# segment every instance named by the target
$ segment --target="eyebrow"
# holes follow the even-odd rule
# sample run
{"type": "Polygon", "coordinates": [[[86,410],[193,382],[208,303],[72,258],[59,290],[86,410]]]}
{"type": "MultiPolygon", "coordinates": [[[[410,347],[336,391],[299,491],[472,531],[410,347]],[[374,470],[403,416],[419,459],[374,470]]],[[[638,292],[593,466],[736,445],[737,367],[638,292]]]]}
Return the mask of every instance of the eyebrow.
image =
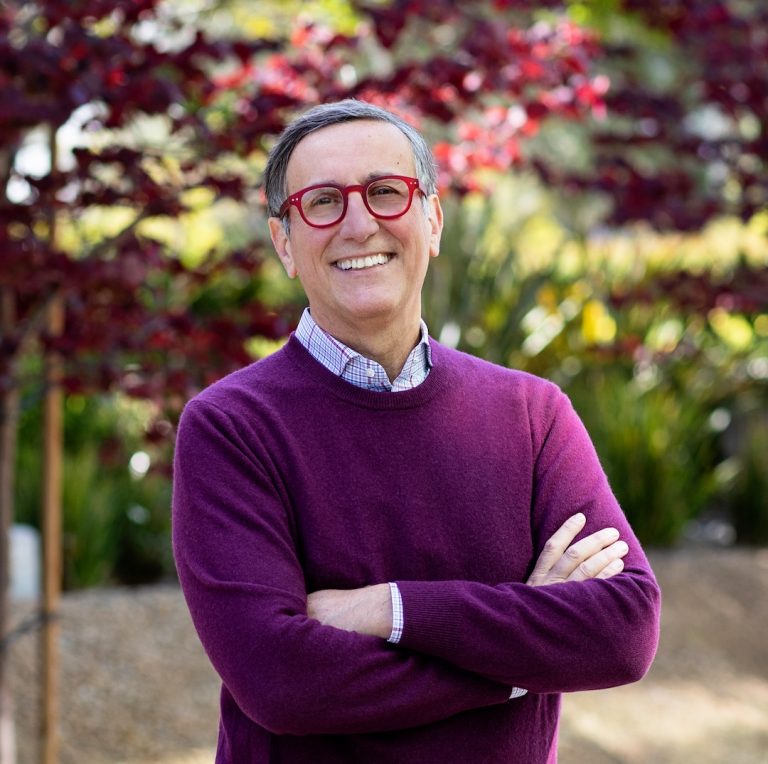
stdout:
{"type": "MultiPolygon", "coordinates": [[[[403,175],[403,172],[389,171],[375,171],[370,173],[358,184],[363,185],[372,180],[380,177],[397,176],[403,175]]],[[[334,186],[355,185],[359,185],[357,184],[343,184],[335,180],[328,179],[324,180],[320,180],[309,184],[309,186],[320,186],[327,185],[334,186]]]]}

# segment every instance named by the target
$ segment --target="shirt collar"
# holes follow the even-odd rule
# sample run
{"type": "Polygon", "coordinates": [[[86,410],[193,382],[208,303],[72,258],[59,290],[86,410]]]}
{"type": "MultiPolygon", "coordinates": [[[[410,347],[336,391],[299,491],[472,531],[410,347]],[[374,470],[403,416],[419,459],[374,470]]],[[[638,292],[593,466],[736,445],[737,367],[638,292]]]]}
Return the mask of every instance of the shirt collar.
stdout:
{"type": "Polygon", "coordinates": [[[420,321],[420,339],[409,355],[399,375],[394,381],[390,382],[382,366],[347,346],[318,326],[312,317],[309,309],[305,309],[295,333],[296,337],[314,358],[334,374],[359,387],[379,391],[398,391],[412,389],[422,382],[429,373],[432,364],[431,349],[428,339],[428,330],[424,321],[420,321]]]}

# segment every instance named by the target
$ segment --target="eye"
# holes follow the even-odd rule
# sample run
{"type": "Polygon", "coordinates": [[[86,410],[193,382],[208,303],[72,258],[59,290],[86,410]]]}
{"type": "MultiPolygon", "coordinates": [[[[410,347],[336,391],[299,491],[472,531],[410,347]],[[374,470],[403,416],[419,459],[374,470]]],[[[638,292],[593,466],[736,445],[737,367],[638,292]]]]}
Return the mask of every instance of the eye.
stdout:
{"type": "Polygon", "coordinates": [[[407,186],[401,181],[390,179],[378,181],[371,185],[368,190],[368,197],[402,196],[407,193],[407,186]]]}
{"type": "Polygon", "coordinates": [[[339,191],[333,188],[323,188],[312,191],[304,196],[302,203],[305,208],[314,209],[319,207],[340,205],[342,197],[339,191]]]}

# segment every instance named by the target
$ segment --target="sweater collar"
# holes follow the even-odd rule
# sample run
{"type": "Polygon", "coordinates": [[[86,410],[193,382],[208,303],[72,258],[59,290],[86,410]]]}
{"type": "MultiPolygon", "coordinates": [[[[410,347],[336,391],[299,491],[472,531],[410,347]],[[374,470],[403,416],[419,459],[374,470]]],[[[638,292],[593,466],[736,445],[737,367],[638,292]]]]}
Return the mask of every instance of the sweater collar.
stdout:
{"type": "Polygon", "coordinates": [[[434,363],[430,373],[424,381],[416,387],[390,395],[355,386],[332,372],[310,354],[293,332],[279,353],[290,362],[296,372],[290,376],[290,385],[294,390],[294,394],[315,394],[322,388],[332,395],[362,408],[381,410],[395,410],[416,408],[431,400],[441,391],[453,386],[450,365],[445,363],[444,355],[451,352],[430,337],[428,341],[434,363]]]}

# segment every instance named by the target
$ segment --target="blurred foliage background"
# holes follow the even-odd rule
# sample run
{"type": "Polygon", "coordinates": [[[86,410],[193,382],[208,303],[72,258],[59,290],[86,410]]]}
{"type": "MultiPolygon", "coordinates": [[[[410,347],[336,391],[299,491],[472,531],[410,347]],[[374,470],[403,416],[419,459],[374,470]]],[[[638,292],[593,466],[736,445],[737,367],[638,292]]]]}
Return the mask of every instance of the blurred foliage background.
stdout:
{"type": "MultiPolygon", "coordinates": [[[[768,212],[756,209],[745,215],[721,213],[683,231],[664,232],[644,221],[610,222],[611,191],[546,180],[543,175],[513,166],[483,171],[476,186],[445,196],[446,225],[441,255],[430,267],[423,311],[432,335],[462,350],[552,379],[568,393],[588,427],[617,496],[641,539],[652,546],[693,542],[767,544],[768,535],[768,212]]],[[[174,575],[169,541],[171,441],[158,435],[158,407],[118,393],[82,394],[69,393],[65,404],[64,533],[65,586],[72,588],[110,583],[144,584],[174,575]]],[[[268,250],[266,220],[258,198],[235,202],[200,190],[180,216],[142,221],[141,233],[173,245],[184,268],[196,269],[212,252],[235,249],[255,241],[268,250]]],[[[180,1],[166,5],[184,19],[184,35],[201,29],[224,40],[236,33],[260,39],[289,37],[299,16],[343,34],[353,34],[361,19],[353,4],[339,0],[300,2],[180,1]]],[[[664,34],[616,3],[573,3],[567,7],[571,17],[618,47],[630,36],[641,54],[604,72],[614,82],[636,77],[657,93],[676,92],[688,78],[686,51],[678,39],[664,34]]],[[[225,312],[254,299],[295,319],[304,303],[297,284],[286,280],[276,258],[266,257],[257,272],[221,273],[197,290],[188,304],[199,313],[225,312]]],[[[23,390],[16,478],[16,521],[39,525],[42,388],[30,359],[23,390]]],[[[594,166],[590,138],[606,122],[550,120],[525,146],[529,164],[544,156],[575,173],[594,166]]],[[[124,209],[94,205],[90,213],[62,227],[63,242],[72,250],[119,228],[124,209]]],[[[382,50],[363,43],[356,52],[360,68],[386,66],[382,50]]],[[[675,161],[628,142],[625,150],[658,167],[675,161]]],[[[256,337],[247,346],[254,360],[278,347],[282,340],[256,337]]],[[[163,127],[148,120],[132,127],[164,144],[163,127]]],[[[722,115],[695,115],[707,129],[721,129],[722,115]]],[[[631,133],[634,126],[609,110],[607,121],[631,133]]],[[[263,164],[263,154],[249,156],[254,185],[263,164]]],[[[430,139],[456,141],[451,124],[430,139]]],[[[739,129],[765,131],[746,120],[739,129]]],[[[168,145],[168,168],[173,166],[173,146],[168,145]]],[[[223,105],[215,119],[228,119],[223,105]]],[[[722,194],[738,193],[726,183],[722,194]]]]}

